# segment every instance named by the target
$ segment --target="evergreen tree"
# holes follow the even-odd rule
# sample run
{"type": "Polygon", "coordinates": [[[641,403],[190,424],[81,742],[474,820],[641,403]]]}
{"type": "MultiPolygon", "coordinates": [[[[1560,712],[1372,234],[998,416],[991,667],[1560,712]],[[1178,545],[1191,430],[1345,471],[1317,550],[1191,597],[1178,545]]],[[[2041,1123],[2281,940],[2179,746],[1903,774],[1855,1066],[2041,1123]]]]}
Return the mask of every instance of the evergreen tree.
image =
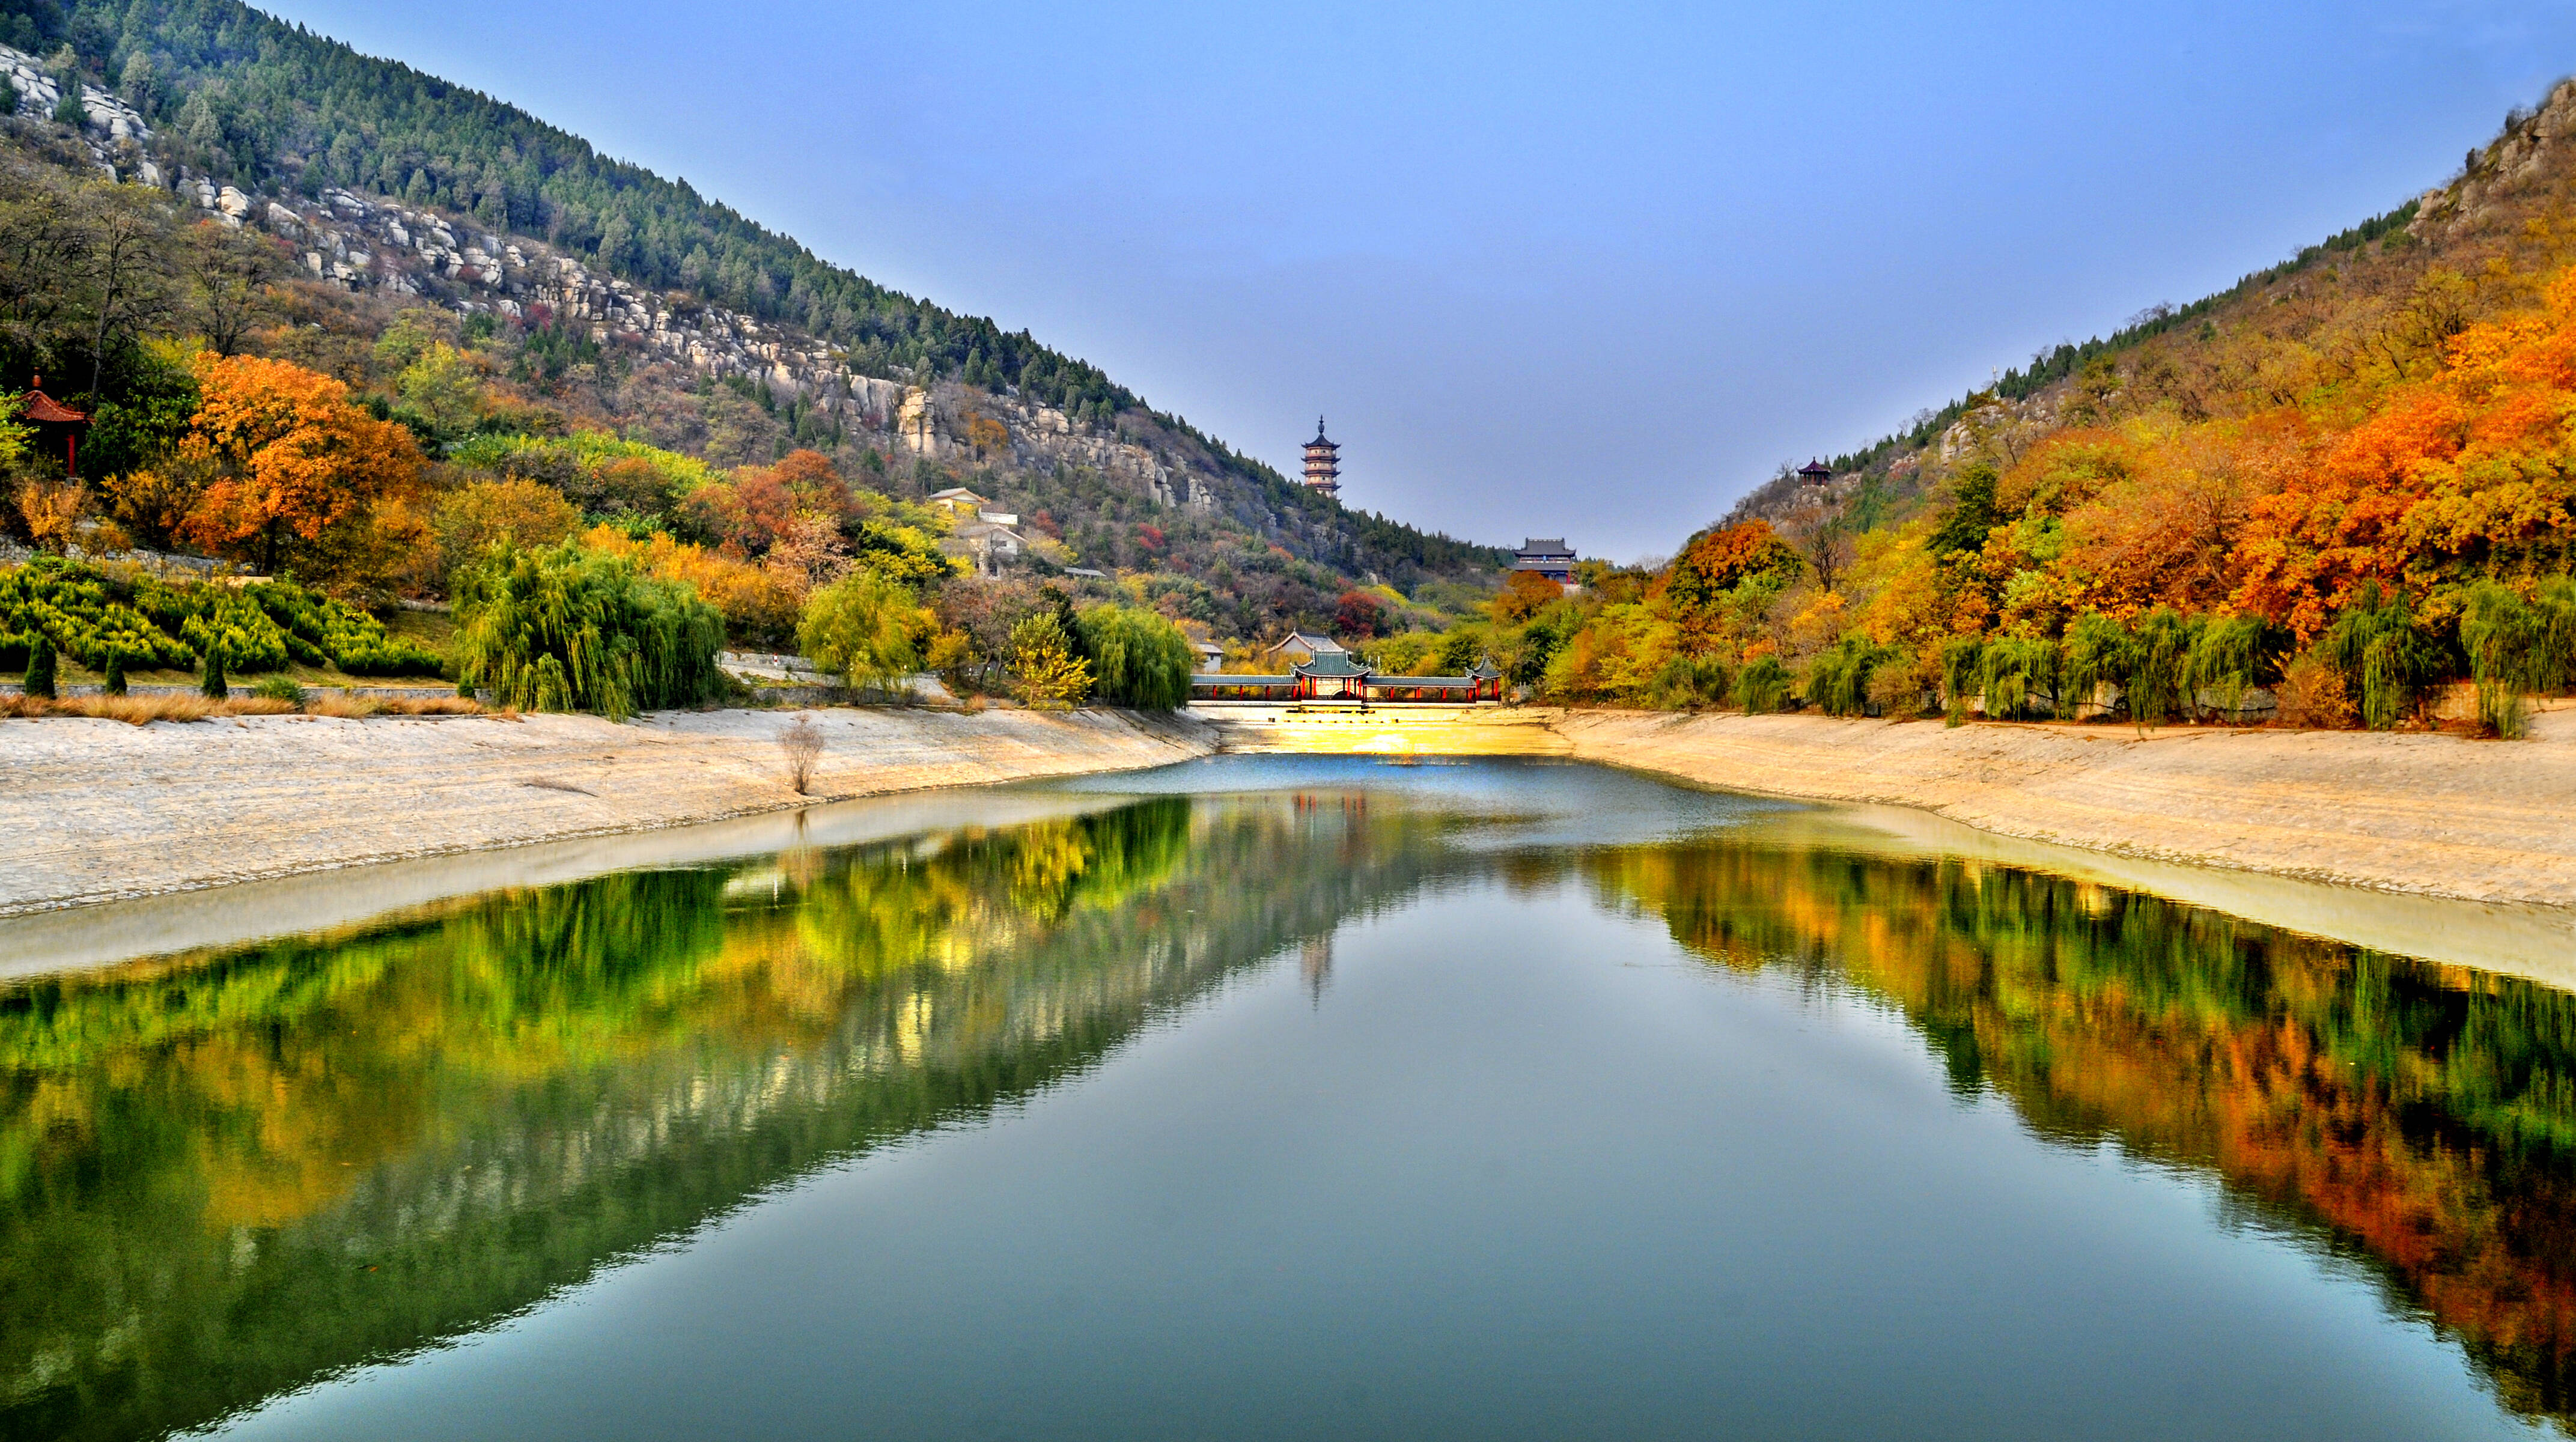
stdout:
{"type": "Polygon", "coordinates": [[[56,651],[51,638],[40,631],[31,643],[28,663],[24,674],[23,691],[28,698],[54,699],[56,695],[56,651]]]}
{"type": "Polygon", "coordinates": [[[200,679],[201,692],[208,698],[218,700],[226,699],[229,692],[219,648],[209,645],[203,649],[200,679]]]}

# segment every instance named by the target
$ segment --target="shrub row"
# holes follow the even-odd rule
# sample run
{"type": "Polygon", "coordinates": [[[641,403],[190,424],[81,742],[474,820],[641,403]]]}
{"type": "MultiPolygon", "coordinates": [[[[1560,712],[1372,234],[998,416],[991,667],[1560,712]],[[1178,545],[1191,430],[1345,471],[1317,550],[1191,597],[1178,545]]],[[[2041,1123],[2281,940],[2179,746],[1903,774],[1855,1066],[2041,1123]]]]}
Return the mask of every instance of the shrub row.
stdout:
{"type": "Polygon", "coordinates": [[[172,585],[147,576],[111,573],[86,563],[43,557],[22,566],[0,570],[0,668],[23,668],[39,634],[86,667],[102,671],[113,657],[127,670],[194,666],[211,648],[227,670],[250,672],[282,669],[292,662],[335,667],[349,675],[437,674],[443,667],[439,654],[386,632],[382,624],[358,608],[281,580],[236,588],[213,584],[172,585]]]}

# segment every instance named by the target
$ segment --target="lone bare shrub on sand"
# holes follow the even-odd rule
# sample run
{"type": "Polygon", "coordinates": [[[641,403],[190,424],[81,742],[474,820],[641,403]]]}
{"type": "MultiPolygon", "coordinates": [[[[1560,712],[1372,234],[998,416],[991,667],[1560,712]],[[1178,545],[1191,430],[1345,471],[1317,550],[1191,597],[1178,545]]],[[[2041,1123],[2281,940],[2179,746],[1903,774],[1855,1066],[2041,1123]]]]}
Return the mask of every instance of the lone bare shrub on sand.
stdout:
{"type": "Polygon", "coordinates": [[[800,715],[794,722],[780,731],[778,740],[785,757],[789,782],[798,795],[807,794],[814,771],[824,748],[824,735],[809,717],[800,715]]]}
{"type": "Polygon", "coordinates": [[[2278,694],[2277,725],[2302,729],[2350,729],[2360,720],[2342,675],[2323,657],[2312,651],[2295,659],[2286,669],[2278,694]]]}

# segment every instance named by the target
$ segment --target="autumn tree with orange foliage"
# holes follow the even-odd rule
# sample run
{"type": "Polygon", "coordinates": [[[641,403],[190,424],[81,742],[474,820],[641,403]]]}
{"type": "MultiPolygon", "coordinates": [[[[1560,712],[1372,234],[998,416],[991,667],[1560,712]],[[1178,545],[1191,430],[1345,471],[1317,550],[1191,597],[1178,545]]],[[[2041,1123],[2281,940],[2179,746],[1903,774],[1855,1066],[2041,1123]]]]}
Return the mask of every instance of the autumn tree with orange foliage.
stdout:
{"type": "Polygon", "coordinates": [[[2576,268],[2560,272],[2543,290],[2541,306],[2470,326],[2450,340],[2438,374],[2393,386],[2369,416],[2324,447],[2316,463],[2292,475],[2279,491],[2254,500],[2237,605],[2284,622],[2305,638],[2318,634],[2364,583],[2378,581],[2417,595],[2482,576],[2525,579],[2568,569],[2571,558],[2570,505],[2576,498],[2576,453],[2565,428],[2576,411],[2576,268]]]}
{"type": "Polygon", "coordinates": [[[1795,549],[1775,532],[1769,522],[1757,519],[1708,531],[1694,538],[1647,590],[1647,600],[1679,628],[1681,645],[1686,651],[1707,651],[1726,642],[1734,615],[1727,604],[1731,594],[1747,581],[1783,583],[1803,566],[1795,549]]]}
{"type": "Polygon", "coordinates": [[[1532,571],[1513,571],[1508,576],[1503,587],[1490,604],[1491,615],[1498,624],[1508,626],[1521,624],[1565,595],[1565,587],[1547,577],[1532,571]]]}
{"type": "Polygon", "coordinates": [[[420,538],[397,534],[376,523],[391,503],[409,500],[420,488],[424,460],[408,429],[376,419],[352,401],[344,383],[287,362],[206,352],[195,360],[201,401],[170,465],[201,486],[181,533],[196,543],[274,574],[289,570],[323,585],[370,582],[383,572],[401,547],[420,538]]]}

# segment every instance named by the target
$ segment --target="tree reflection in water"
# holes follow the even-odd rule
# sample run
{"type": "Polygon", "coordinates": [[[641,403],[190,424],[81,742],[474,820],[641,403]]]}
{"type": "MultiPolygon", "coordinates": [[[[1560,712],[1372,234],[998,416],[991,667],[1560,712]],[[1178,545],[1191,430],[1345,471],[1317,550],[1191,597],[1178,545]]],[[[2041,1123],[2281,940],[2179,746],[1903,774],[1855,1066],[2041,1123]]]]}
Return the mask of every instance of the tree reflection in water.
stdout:
{"type": "Polygon", "coordinates": [[[1593,851],[1581,865],[1603,903],[1656,915],[1687,950],[1735,970],[1785,969],[1863,990],[1898,1008],[1945,1061],[1956,1087],[1998,1091],[2044,1136],[2084,1149],[2110,1138],[2135,1155],[2210,1170],[2325,1246],[2375,1262],[2403,1309],[2420,1308],[2468,1350],[2515,1413],[2567,1422],[2576,1403],[2576,997],[2529,982],[2432,966],[2272,930],[2214,912],[2027,871],[1708,842],[1593,851]]]}
{"type": "Polygon", "coordinates": [[[1073,819],[487,895],[336,933],[26,982],[0,992],[0,1424],[7,1436],[140,1437],[195,1426],[337,1371],[488,1326],[621,1257],[679,1236],[806,1172],[1032,1094],[1086,1069],[1148,1021],[1268,957],[1304,967],[1320,995],[1337,925],[1403,905],[1431,882],[1543,893],[1579,881],[1607,908],[1658,918],[1685,949],[1731,969],[1781,972],[1878,997],[1917,1027],[1963,1092],[2006,1096],[2043,1136],[2209,1171],[2318,1244],[2373,1261],[2394,1297],[2458,1338],[2516,1412],[2567,1419],[2576,1324],[2576,1000],[2539,986],[2387,958],[2170,903],[2022,871],[1855,855],[1727,835],[1637,846],[1496,845],[1492,815],[1319,787],[1262,796],[1156,798],[1073,819]]]}
{"type": "Polygon", "coordinates": [[[1162,798],[1074,819],[834,853],[795,852],[750,865],[636,873],[479,898],[347,932],[39,980],[0,994],[0,1436],[138,1437],[194,1425],[347,1366],[400,1354],[508,1315],[625,1253],[687,1231],[806,1169],[1020,1098],[1089,1066],[1151,1015],[1407,886],[1440,855],[1423,812],[1162,798]]]}

